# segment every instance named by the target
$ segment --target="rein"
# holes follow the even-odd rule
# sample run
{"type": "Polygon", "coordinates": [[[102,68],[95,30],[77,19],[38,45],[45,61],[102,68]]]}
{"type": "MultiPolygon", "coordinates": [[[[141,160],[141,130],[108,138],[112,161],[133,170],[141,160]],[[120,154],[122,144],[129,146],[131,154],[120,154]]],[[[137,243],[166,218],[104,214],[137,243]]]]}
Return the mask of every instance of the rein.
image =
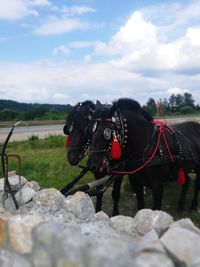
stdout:
{"type": "Polygon", "coordinates": [[[119,174],[133,174],[145,168],[154,158],[161,142],[161,137],[163,138],[164,142],[171,160],[173,162],[175,161],[174,156],[172,154],[166,139],[165,135],[165,131],[170,132],[171,132],[169,128],[167,127],[163,127],[160,125],[156,127],[158,127],[158,136],[155,148],[152,154],[149,159],[146,160],[142,165],[135,169],[131,171],[126,171],[112,170],[112,173],[119,174]]]}

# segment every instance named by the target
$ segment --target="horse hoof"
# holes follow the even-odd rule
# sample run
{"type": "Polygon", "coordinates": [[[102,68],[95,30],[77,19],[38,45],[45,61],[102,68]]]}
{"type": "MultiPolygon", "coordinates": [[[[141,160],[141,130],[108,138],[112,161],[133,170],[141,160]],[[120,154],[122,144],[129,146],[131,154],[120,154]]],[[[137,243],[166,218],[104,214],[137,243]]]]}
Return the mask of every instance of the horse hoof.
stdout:
{"type": "Polygon", "coordinates": [[[191,205],[190,210],[191,211],[197,211],[197,207],[192,207],[191,205]]]}
{"type": "Polygon", "coordinates": [[[185,205],[182,203],[183,204],[179,204],[177,208],[177,211],[184,211],[185,209],[185,205]]]}
{"type": "Polygon", "coordinates": [[[120,215],[119,214],[119,212],[112,212],[112,217],[120,215]]]}

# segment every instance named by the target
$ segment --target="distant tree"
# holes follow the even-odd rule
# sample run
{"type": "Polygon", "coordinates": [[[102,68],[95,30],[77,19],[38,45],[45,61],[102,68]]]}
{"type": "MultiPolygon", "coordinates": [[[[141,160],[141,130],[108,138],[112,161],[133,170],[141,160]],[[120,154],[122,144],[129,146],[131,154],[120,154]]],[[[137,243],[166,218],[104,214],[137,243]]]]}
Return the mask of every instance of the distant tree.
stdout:
{"type": "Polygon", "coordinates": [[[156,103],[154,99],[153,98],[149,98],[149,99],[144,107],[144,108],[150,115],[154,116],[156,114],[157,110],[156,103]]]}
{"type": "Polygon", "coordinates": [[[184,93],[184,104],[185,106],[189,106],[193,108],[195,108],[194,102],[195,102],[191,94],[189,93],[184,93]]]}
{"type": "Polygon", "coordinates": [[[169,103],[167,99],[165,97],[162,101],[162,99],[159,100],[160,104],[160,106],[161,106],[163,111],[163,115],[165,115],[169,114],[170,110],[169,107],[169,103]]]}
{"type": "Polygon", "coordinates": [[[181,108],[185,105],[185,100],[183,95],[179,94],[175,95],[176,94],[172,94],[169,98],[169,108],[172,113],[175,113],[180,112],[181,108]]]}
{"type": "Polygon", "coordinates": [[[190,106],[185,106],[181,108],[181,113],[184,114],[191,114],[195,112],[194,108],[190,106]]]}

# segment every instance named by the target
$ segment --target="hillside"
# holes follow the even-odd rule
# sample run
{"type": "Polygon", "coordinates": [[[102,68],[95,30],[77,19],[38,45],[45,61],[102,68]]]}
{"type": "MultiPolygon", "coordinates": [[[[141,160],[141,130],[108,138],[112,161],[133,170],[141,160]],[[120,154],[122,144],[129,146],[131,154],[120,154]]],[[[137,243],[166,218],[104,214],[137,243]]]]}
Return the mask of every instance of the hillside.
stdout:
{"type": "Polygon", "coordinates": [[[65,119],[67,111],[68,111],[68,106],[66,105],[50,104],[26,103],[22,103],[10,100],[0,100],[0,121],[5,121],[26,120],[38,120],[65,119]]]}

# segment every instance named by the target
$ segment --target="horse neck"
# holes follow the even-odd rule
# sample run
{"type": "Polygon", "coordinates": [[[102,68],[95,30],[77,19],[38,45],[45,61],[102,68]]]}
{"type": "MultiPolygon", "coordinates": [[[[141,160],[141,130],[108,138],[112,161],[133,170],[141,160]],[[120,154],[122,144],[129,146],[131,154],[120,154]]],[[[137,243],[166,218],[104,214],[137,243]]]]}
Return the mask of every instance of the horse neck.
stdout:
{"type": "Polygon", "coordinates": [[[127,154],[130,154],[143,152],[144,147],[151,142],[151,139],[153,134],[154,128],[152,124],[144,118],[139,116],[131,116],[133,117],[128,120],[128,137],[127,141],[126,150],[127,154]]]}

